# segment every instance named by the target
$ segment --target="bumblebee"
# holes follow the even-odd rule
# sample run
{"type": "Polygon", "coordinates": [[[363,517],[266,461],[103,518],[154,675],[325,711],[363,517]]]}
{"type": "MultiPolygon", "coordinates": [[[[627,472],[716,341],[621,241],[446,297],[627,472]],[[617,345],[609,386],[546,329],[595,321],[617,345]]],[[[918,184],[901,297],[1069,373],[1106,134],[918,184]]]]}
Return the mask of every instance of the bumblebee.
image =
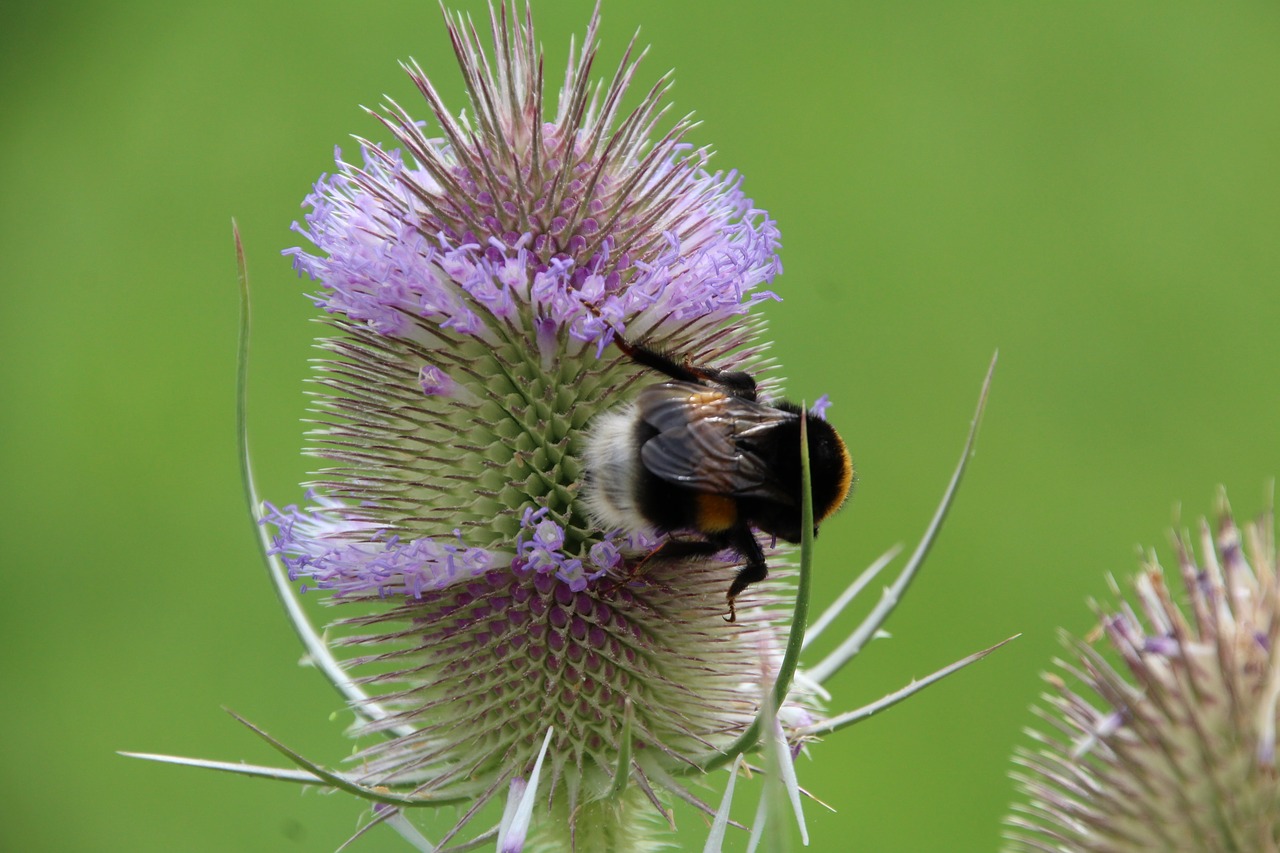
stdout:
{"type": "MultiPolygon", "coordinates": [[[[585,453],[584,504],[593,521],[603,528],[630,532],[656,531],[669,537],[658,549],[670,556],[707,556],[726,549],[737,553],[744,562],[727,591],[730,623],[736,619],[735,599],[743,590],[767,576],[767,560],[752,528],[792,543],[801,540],[800,407],[785,401],[761,403],[751,374],[692,365],[618,336],[617,345],[630,359],[671,379],[642,389],[634,401],[599,416],[589,429],[585,453]],[[682,532],[696,533],[700,539],[670,538],[682,532]]],[[[854,470],[845,444],[828,422],[811,412],[806,415],[815,526],[841,508],[851,488],[854,470]]]]}

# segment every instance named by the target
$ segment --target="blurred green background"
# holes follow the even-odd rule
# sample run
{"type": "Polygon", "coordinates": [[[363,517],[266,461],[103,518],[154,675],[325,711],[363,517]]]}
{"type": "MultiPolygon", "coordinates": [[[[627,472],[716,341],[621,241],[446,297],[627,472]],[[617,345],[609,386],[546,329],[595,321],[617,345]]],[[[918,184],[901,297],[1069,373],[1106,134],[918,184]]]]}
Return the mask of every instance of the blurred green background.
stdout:
{"type": "MultiPolygon", "coordinates": [[[[768,309],[793,397],[827,394],[861,471],[851,508],[825,528],[818,552],[820,602],[889,545],[919,536],[956,460],[985,367],[998,346],[1001,360],[972,471],[927,567],[880,641],[836,681],[834,708],[852,708],[1017,631],[1025,636],[989,660],[813,749],[800,781],[839,811],[807,807],[814,850],[994,850],[1013,787],[1005,776],[1061,627],[1083,634],[1092,624],[1085,601],[1135,569],[1138,543],[1167,550],[1166,529],[1207,512],[1221,483],[1244,515],[1259,512],[1280,465],[1280,295],[1280,9],[1273,3],[800,3],[603,0],[603,70],[611,70],[635,27],[653,47],[641,82],[676,68],[675,112],[696,110],[719,167],[741,169],[748,190],[784,230],[783,302],[768,309]]],[[[347,750],[337,696],[309,669],[262,573],[240,495],[233,420],[237,301],[230,221],[240,221],[256,289],[251,432],[266,495],[293,501],[309,466],[299,455],[313,310],[280,250],[298,243],[288,229],[312,180],[332,167],[333,147],[377,129],[357,108],[386,94],[418,104],[396,61],[416,56],[458,106],[461,88],[433,2],[228,3],[216,6],[158,3],[19,5],[7,10],[0,40],[0,241],[5,306],[0,356],[0,411],[4,765],[0,848],[8,850],[330,850],[352,833],[363,808],[345,797],[116,757],[121,748],[275,764],[271,751],[219,710],[228,705],[315,759],[336,763],[347,750]]],[[[552,80],[593,2],[539,2],[536,14],[552,80]]],[[[383,829],[357,843],[356,850],[406,849],[383,829]]],[[[685,844],[701,849],[701,818],[680,812],[685,844]]]]}

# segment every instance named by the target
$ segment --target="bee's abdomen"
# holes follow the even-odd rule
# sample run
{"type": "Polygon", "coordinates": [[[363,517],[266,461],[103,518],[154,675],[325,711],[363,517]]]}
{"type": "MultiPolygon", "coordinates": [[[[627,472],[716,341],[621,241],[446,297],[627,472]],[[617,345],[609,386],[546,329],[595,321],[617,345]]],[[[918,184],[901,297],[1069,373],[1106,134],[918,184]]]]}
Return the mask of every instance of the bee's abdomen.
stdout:
{"type": "Polygon", "coordinates": [[[696,529],[705,534],[715,534],[727,531],[737,525],[739,518],[738,502],[730,496],[705,493],[694,495],[694,502],[696,517],[696,529]]]}
{"type": "MultiPolygon", "coordinates": [[[[704,513],[702,498],[715,499],[713,495],[703,495],[692,490],[661,478],[645,467],[637,452],[638,471],[634,479],[636,507],[649,524],[660,531],[668,533],[683,530],[703,529],[701,524],[704,513]]],[[[659,433],[649,424],[641,422],[637,426],[634,438],[638,449],[659,433]]],[[[705,508],[709,519],[713,513],[713,507],[709,505],[705,508]]]]}
{"type": "Polygon", "coordinates": [[[738,523],[738,504],[728,496],[700,493],[662,479],[649,470],[642,462],[640,450],[658,431],[637,416],[635,405],[627,405],[617,410],[603,414],[592,425],[585,450],[586,476],[582,493],[583,504],[593,523],[603,530],[619,529],[627,532],[696,530],[710,534],[723,532],[738,523]]]}
{"type": "Polygon", "coordinates": [[[593,522],[604,530],[620,529],[627,532],[636,532],[654,527],[639,508],[637,478],[646,473],[639,459],[639,445],[634,434],[637,421],[634,405],[629,405],[598,416],[589,433],[585,450],[586,474],[582,497],[584,505],[593,522]]]}

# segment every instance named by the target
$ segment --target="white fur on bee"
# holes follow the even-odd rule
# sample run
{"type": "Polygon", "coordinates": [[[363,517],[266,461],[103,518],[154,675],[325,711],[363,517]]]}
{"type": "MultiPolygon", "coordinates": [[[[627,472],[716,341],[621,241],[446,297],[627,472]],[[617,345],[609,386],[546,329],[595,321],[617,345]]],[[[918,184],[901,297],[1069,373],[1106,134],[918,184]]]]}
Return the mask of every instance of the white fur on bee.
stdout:
{"type": "Polygon", "coordinates": [[[603,530],[621,530],[626,533],[652,531],[636,505],[635,485],[640,474],[640,456],[636,441],[637,409],[635,403],[630,403],[597,416],[588,433],[585,451],[586,478],[582,497],[584,505],[593,522],[603,530]]]}

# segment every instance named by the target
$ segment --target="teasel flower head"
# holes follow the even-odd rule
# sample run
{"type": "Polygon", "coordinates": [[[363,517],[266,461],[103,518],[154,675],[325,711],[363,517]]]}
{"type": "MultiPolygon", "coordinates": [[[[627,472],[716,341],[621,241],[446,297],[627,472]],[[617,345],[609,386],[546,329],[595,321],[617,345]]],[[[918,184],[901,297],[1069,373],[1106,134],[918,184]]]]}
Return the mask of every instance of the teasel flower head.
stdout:
{"type": "Polygon", "coordinates": [[[1099,634],[1110,648],[1104,653],[1089,643],[1067,638],[1070,660],[1060,663],[1039,713],[1052,731],[1034,734],[1038,748],[1017,753],[1019,790],[1028,799],[1007,819],[1009,851],[1137,851],[1142,850],[1259,851],[1280,849],[1280,781],[1276,766],[1276,729],[1280,691],[1280,593],[1272,511],[1241,530],[1221,495],[1215,524],[1199,523],[1199,558],[1187,533],[1175,539],[1176,569],[1166,571],[1151,553],[1133,584],[1133,602],[1099,609],[1099,634]]]}
{"type": "MultiPolygon", "coordinates": [[[[555,110],[543,103],[543,68],[529,15],[502,6],[490,12],[491,51],[468,18],[445,18],[471,104],[456,118],[418,65],[405,66],[431,113],[429,124],[392,101],[371,113],[393,140],[391,147],[360,139],[358,155],[317,182],[301,232],[315,248],[290,250],[297,269],[318,284],[313,300],[326,314],[309,451],[322,460],[303,507],[266,505],[261,517],[277,588],[315,663],[344,694],[357,718],[350,732],[365,744],[342,770],[326,770],[260,732],[302,769],[290,771],[153,756],[146,757],[323,784],[377,802],[370,825],[389,823],[424,850],[447,845],[464,830],[470,842],[496,838],[500,849],[647,850],[673,799],[684,800],[713,818],[708,850],[716,850],[728,825],[733,781],[752,753],[776,785],[752,825],[759,844],[773,804],[789,802],[805,834],[793,761],[807,743],[894,703],[982,655],[978,654],[865,708],[832,717],[822,711],[823,683],[874,637],[920,566],[963,469],[973,435],[937,518],[880,605],[806,676],[796,674],[799,653],[887,563],[891,554],[868,569],[806,636],[808,563],[764,540],[771,576],[739,597],[737,622],[726,622],[726,591],[742,560],[730,551],[709,558],[663,556],[653,530],[603,530],[583,508],[584,452],[592,422],[659,378],[610,345],[619,335],[695,364],[752,373],[766,401],[776,389],[755,308],[780,270],[778,228],[744,193],[738,175],[708,169],[709,151],[686,144],[690,118],[666,124],[665,76],[627,113],[621,107],[639,63],[632,46],[607,82],[592,84],[598,19],[593,15],[580,51],[573,46],[555,110]],[[444,837],[428,843],[404,817],[411,809],[446,805],[461,815],[444,837]],[[293,597],[298,590],[327,596],[338,616],[322,633],[313,628],[293,597]],[[731,771],[718,809],[694,793],[717,768],[731,771]]],[[[251,505],[259,505],[246,461],[251,505]]]]}
{"type": "Polygon", "coordinates": [[[372,113],[394,140],[393,149],[360,139],[358,158],[317,183],[302,232],[318,251],[292,250],[295,266],[320,284],[314,301],[328,313],[311,451],[329,464],[317,475],[311,507],[270,510],[277,550],[294,578],[365,614],[343,619],[332,629],[365,694],[355,736],[387,735],[355,756],[357,782],[476,808],[525,786],[548,736],[539,782],[543,798],[560,805],[568,828],[602,800],[627,804],[609,849],[627,849],[636,798],[653,800],[742,734],[756,716],[782,623],[777,586],[759,587],[740,626],[722,620],[730,562],[650,560],[636,577],[656,538],[595,528],[579,501],[586,428],[652,378],[608,344],[620,333],[697,362],[755,371],[763,367],[759,317],[749,312],[779,270],[777,226],[743,193],[738,175],[707,170],[708,151],[685,144],[689,118],[662,128],[668,79],[660,80],[629,114],[620,110],[639,61],[630,48],[608,83],[593,85],[597,22],[593,15],[580,51],[573,47],[554,111],[543,103],[542,63],[530,18],[502,8],[492,15],[490,52],[471,23],[459,15],[448,28],[471,103],[458,119],[417,64],[405,67],[430,109],[432,126],[393,102],[372,113]]]}

